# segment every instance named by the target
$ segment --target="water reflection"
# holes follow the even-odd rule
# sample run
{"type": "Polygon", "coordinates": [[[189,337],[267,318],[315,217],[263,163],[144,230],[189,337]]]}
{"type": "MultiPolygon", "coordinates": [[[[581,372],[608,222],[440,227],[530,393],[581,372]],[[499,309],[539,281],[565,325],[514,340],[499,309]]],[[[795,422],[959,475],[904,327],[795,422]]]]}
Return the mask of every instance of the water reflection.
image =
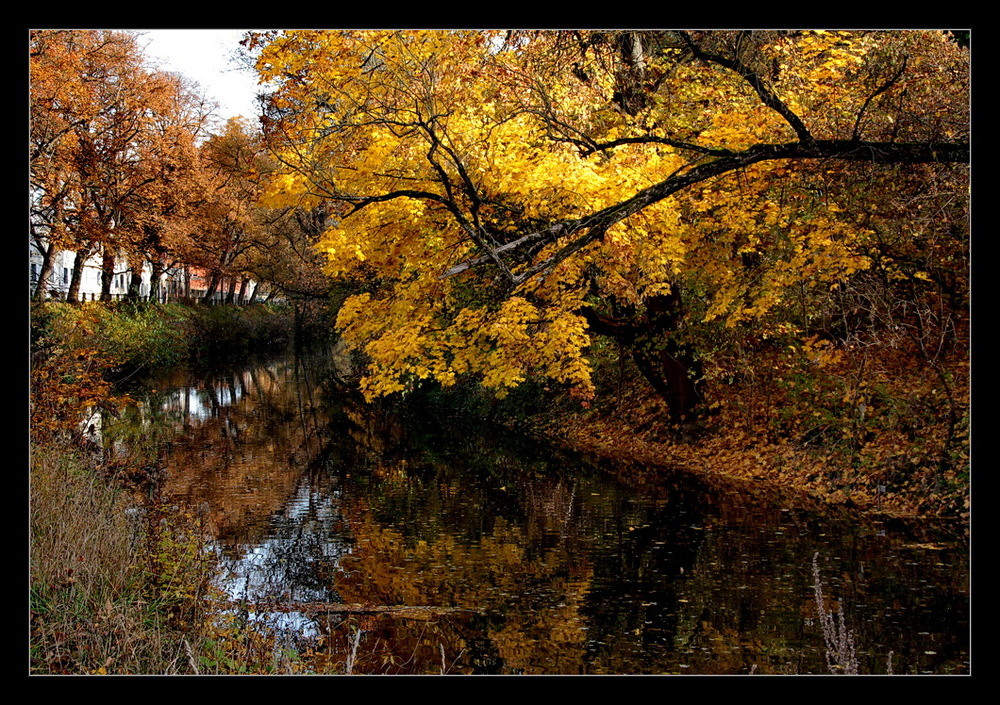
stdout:
{"type": "Polygon", "coordinates": [[[811,560],[816,553],[832,608],[843,607],[864,673],[948,673],[968,671],[968,594],[966,546],[961,541],[899,535],[890,528],[784,507],[679,471],[639,489],[612,479],[578,458],[549,452],[525,442],[457,427],[426,412],[409,419],[365,405],[338,389],[322,358],[283,360],[242,370],[159,379],[135,412],[134,424],[157,434],[158,462],[166,469],[165,499],[201,509],[208,516],[230,577],[223,587],[257,614],[305,636],[321,638],[331,661],[370,673],[827,673],[823,637],[817,621],[811,560]],[[330,611],[330,604],[350,604],[351,611],[330,611]]]}
{"type": "Polygon", "coordinates": [[[312,617],[287,607],[302,603],[335,603],[341,601],[329,581],[342,557],[350,551],[351,545],[346,533],[344,520],[339,511],[339,495],[319,492],[304,478],[284,508],[270,517],[266,538],[253,545],[229,545],[223,549],[222,564],[226,574],[221,586],[234,601],[243,601],[253,607],[253,613],[281,629],[290,630],[301,636],[319,636],[312,617]],[[268,611],[280,606],[288,611],[268,611]]]}

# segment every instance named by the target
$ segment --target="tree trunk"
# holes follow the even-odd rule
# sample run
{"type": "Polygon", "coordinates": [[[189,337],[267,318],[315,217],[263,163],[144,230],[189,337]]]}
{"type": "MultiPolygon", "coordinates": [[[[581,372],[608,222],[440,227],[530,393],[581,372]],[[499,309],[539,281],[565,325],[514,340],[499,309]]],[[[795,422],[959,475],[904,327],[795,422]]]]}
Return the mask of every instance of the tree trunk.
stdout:
{"type": "Polygon", "coordinates": [[[228,289],[225,301],[227,304],[231,305],[235,303],[236,281],[236,277],[231,277],[229,283],[228,289]]]}
{"type": "Polygon", "coordinates": [[[696,421],[701,394],[701,365],[690,349],[672,337],[684,316],[680,293],[675,288],[671,293],[652,297],[646,301],[645,312],[625,311],[623,316],[605,316],[589,308],[582,311],[592,331],[615,338],[629,354],[646,380],[667,404],[670,422],[679,424],[696,421]]]}
{"type": "Polygon", "coordinates": [[[130,266],[130,271],[129,284],[126,296],[127,301],[138,302],[141,293],[142,271],[141,265],[137,266],[130,266]]]}
{"type": "Polygon", "coordinates": [[[109,248],[105,248],[102,259],[101,288],[100,300],[103,302],[109,302],[112,300],[111,289],[115,272],[115,258],[114,254],[109,248]]]}
{"type": "Polygon", "coordinates": [[[240,285],[237,300],[238,303],[243,304],[245,301],[246,292],[248,285],[248,280],[245,276],[240,279],[240,285]]]}
{"type": "Polygon", "coordinates": [[[158,255],[154,255],[152,261],[151,265],[150,288],[148,298],[149,302],[160,302],[161,297],[165,299],[162,295],[161,279],[163,275],[164,269],[162,258],[158,255]]]}
{"type": "Polygon", "coordinates": [[[74,303],[79,303],[79,292],[81,285],[86,262],[89,258],[93,250],[93,245],[85,245],[76,251],[74,263],[71,274],[70,283],[66,298],[67,302],[74,303]]]}
{"type": "Polygon", "coordinates": [[[654,334],[629,351],[638,368],[648,382],[667,403],[671,422],[677,423],[691,423],[697,418],[697,407],[701,397],[700,382],[701,368],[698,362],[686,347],[678,345],[668,337],[657,339],[654,334]]]}
{"type": "Polygon", "coordinates": [[[211,306],[213,297],[218,289],[220,281],[220,273],[216,271],[211,274],[208,286],[205,293],[203,303],[211,306]]]}
{"type": "Polygon", "coordinates": [[[48,244],[42,252],[42,263],[38,278],[31,298],[36,301],[40,301],[44,300],[45,294],[53,268],[54,245],[48,244]]]}
{"type": "Polygon", "coordinates": [[[623,67],[616,72],[616,90],[612,98],[623,111],[630,115],[634,116],[648,105],[649,99],[645,85],[646,63],[640,33],[629,31],[620,33],[616,40],[622,61],[623,67]]]}

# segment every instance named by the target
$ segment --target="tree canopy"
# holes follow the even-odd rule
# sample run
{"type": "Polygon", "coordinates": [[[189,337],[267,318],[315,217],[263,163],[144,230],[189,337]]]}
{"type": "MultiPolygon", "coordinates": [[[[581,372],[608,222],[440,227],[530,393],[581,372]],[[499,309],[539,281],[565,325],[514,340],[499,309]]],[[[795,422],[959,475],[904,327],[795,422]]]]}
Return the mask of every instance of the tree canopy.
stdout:
{"type": "Polygon", "coordinates": [[[962,289],[961,263],[942,264],[962,248],[969,122],[969,51],[942,31],[305,31],[259,32],[248,37],[261,79],[274,85],[263,120],[265,136],[278,163],[263,198],[267,206],[328,207],[328,221],[320,242],[329,276],[357,282],[359,289],[340,310],[338,328],[371,362],[361,386],[369,398],[403,390],[426,378],[448,385],[469,374],[502,392],[535,374],[552,379],[584,399],[594,392],[589,352],[598,333],[621,341],[678,417],[691,412],[699,399],[704,350],[689,345],[707,325],[732,328],[751,323],[761,332],[793,331],[805,338],[833,289],[848,288],[874,267],[895,266],[899,277],[962,289]],[[904,228],[892,212],[919,202],[938,207],[933,219],[909,207],[904,228]],[[942,243],[931,255],[904,241],[942,243]]]}
{"type": "MultiPolygon", "coordinates": [[[[130,258],[171,249],[174,239],[186,237],[184,223],[201,197],[197,140],[206,126],[211,108],[182,77],[148,68],[134,34],[113,30],[32,30],[29,41],[30,69],[30,153],[31,225],[34,245],[47,259],[52,247],[76,252],[80,263],[93,253],[105,253],[103,295],[107,298],[116,253],[130,258]]],[[[71,286],[71,300],[75,300],[81,268],[77,266],[71,286]]]]}

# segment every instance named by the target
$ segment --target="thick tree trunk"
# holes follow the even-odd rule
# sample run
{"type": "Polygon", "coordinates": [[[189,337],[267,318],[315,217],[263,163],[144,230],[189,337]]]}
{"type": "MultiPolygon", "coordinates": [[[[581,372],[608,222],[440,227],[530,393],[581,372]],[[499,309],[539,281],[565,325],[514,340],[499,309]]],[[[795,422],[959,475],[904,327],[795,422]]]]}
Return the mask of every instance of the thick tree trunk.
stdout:
{"type": "Polygon", "coordinates": [[[679,326],[683,313],[680,295],[676,288],[670,294],[658,295],[647,300],[644,314],[627,310],[622,316],[605,316],[589,308],[583,311],[593,332],[614,337],[629,354],[646,380],[667,404],[670,421],[679,424],[691,423],[697,419],[701,397],[701,366],[691,350],[686,346],[677,342],[672,336],[679,326]]]}
{"type": "Polygon", "coordinates": [[[667,403],[671,422],[677,423],[689,423],[694,421],[699,413],[697,408],[701,398],[700,381],[701,371],[700,364],[688,350],[672,342],[669,337],[657,339],[653,337],[631,349],[630,353],[638,368],[648,382],[667,403]]]}
{"type": "Polygon", "coordinates": [[[79,303],[79,294],[86,262],[93,251],[93,245],[85,245],[76,251],[74,263],[71,274],[70,283],[66,298],[67,302],[74,303],[79,303]]]}
{"type": "Polygon", "coordinates": [[[209,282],[209,284],[206,290],[203,303],[210,306],[213,302],[213,299],[219,286],[220,280],[220,275],[217,271],[212,273],[209,282]]]}
{"type": "Polygon", "coordinates": [[[670,294],[654,296],[646,302],[646,315],[638,324],[631,350],[632,356],[643,375],[668,403],[671,421],[678,422],[693,422],[701,395],[699,387],[701,376],[701,366],[687,346],[678,343],[672,336],[680,324],[683,314],[683,307],[679,291],[674,287],[670,294]]]}
{"type": "Polygon", "coordinates": [[[642,43],[639,33],[630,31],[621,33],[616,40],[622,61],[622,67],[616,73],[616,90],[612,98],[623,111],[630,115],[634,116],[648,105],[649,99],[644,83],[646,65],[642,43]]]}
{"type": "Polygon", "coordinates": [[[235,303],[236,281],[236,277],[231,277],[230,279],[225,301],[227,304],[231,305],[235,303]]]}
{"type": "Polygon", "coordinates": [[[126,296],[127,301],[137,302],[140,298],[142,277],[142,265],[134,266],[130,267],[129,285],[126,296]]]}

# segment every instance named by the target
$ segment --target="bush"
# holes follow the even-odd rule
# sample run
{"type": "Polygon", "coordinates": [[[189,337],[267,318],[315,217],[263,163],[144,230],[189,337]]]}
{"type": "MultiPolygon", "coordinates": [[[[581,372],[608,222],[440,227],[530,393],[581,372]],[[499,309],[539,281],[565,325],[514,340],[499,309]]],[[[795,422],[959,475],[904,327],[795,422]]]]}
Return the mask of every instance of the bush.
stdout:
{"type": "Polygon", "coordinates": [[[46,302],[32,308],[31,329],[33,351],[58,344],[63,350],[92,350],[110,363],[111,368],[120,373],[175,365],[189,359],[207,359],[277,351],[289,346],[295,334],[294,312],[286,307],[261,304],[247,307],[138,303],[127,302],[112,304],[91,302],[75,305],[58,302],[46,302]]]}
{"type": "Polygon", "coordinates": [[[90,409],[117,401],[106,377],[118,358],[113,358],[100,350],[100,341],[93,331],[99,326],[98,309],[74,309],[63,304],[41,306],[32,320],[29,418],[32,441],[38,442],[79,437],[82,425],[90,409]]]}
{"type": "Polygon", "coordinates": [[[161,306],[141,303],[106,304],[91,302],[75,305],[56,302],[41,305],[32,313],[32,328],[38,330],[37,336],[47,335],[53,337],[70,349],[92,348],[120,369],[131,371],[139,369],[176,364],[186,358],[190,334],[184,308],[176,305],[161,306]]]}

